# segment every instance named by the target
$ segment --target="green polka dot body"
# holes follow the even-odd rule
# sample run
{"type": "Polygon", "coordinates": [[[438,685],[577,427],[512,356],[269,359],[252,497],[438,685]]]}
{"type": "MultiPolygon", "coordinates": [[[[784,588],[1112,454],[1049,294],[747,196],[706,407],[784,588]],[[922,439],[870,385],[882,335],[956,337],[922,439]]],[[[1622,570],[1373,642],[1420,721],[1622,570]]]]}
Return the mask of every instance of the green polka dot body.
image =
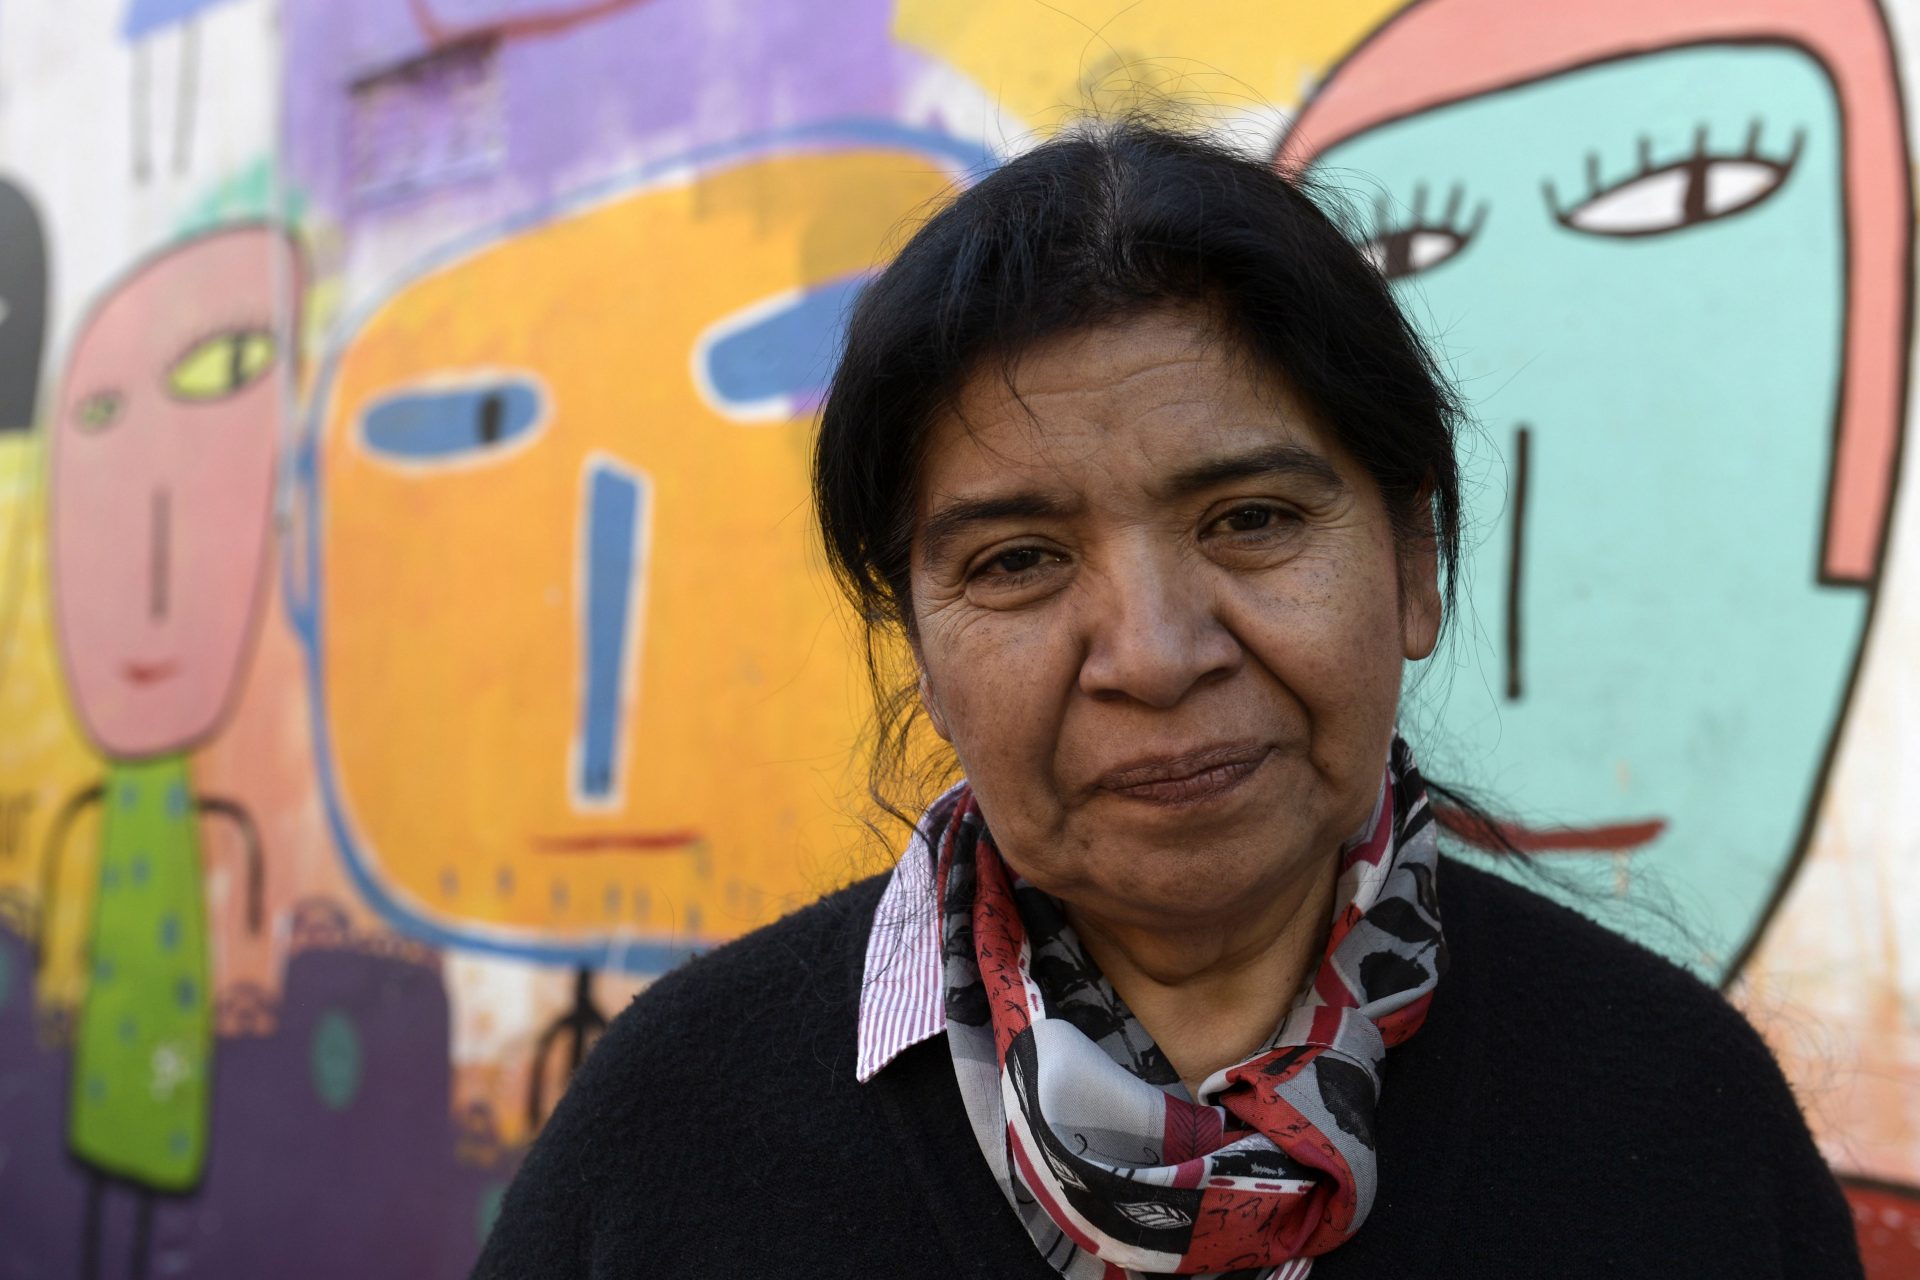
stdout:
{"type": "Polygon", "coordinates": [[[105,791],[102,842],[90,936],[90,970],[75,1048],[70,1107],[70,1143],[73,1155],[102,1171],[163,1192],[189,1191],[201,1178],[207,1147],[212,1051],[211,976],[197,819],[185,756],[111,765],[105,791]]]}

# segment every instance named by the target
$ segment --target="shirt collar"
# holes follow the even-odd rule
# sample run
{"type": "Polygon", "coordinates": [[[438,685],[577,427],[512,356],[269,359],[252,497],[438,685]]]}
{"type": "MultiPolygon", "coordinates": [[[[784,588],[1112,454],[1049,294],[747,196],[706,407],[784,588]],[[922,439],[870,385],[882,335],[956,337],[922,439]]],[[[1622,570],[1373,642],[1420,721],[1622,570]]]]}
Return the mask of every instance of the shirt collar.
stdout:
{"type": "Polygon", "coordinates": [[[877,906],[866,951],[857,1033],[856,1079],[864,1084],[904,1050],[944,1032],[946,1026],[941,928],[933,852],[918,829],[897,865],[877,906]]]}
{"type": "MultiPolygon", "coordinates": [[[[907,1049],[946,1031],[941,911],[935,881],[935,855],[922,834],[929,821],[924,815],[894,870],[876,908],[865,956],[857,1033],[856,1080],[864,1084],[907,1049]]],[[[1371,815],[1346,848],[1365,840],[1370,832],[1383,842],[1390,823],[1389,789],[1384,778],[1371,815]]],[[[1376,855],[1361,858],[1359,875],[1384,875],[1385,863],[1376,855]]],[[[929,816],[965,782],[957,783],[928,809],[929,816]]]]}

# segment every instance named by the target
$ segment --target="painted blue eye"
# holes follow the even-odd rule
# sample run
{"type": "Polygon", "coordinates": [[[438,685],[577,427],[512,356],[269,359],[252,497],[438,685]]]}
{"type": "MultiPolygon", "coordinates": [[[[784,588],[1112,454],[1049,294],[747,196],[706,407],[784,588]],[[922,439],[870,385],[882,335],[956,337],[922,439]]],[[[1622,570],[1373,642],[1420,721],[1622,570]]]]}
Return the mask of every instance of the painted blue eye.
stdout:
{"type": "Polygon", "coordinates": [[[365,412],[361,425],[363,443],[371,452],[394,460],[412,462],[457,461],[507,445],[530,432],[541,418],[542,390],[532,380],[512,379],[439,389],[402,392],[379,401],[365,412]]]}
{"type": "Polygon", "coordinates": [[[713,325],[695,349],[695,375],[710,402],[731,418],[764,420],[785,419],[813,406],[824,396],[852,304],[869,277],[862,273],[765,300],[713,325]]]}

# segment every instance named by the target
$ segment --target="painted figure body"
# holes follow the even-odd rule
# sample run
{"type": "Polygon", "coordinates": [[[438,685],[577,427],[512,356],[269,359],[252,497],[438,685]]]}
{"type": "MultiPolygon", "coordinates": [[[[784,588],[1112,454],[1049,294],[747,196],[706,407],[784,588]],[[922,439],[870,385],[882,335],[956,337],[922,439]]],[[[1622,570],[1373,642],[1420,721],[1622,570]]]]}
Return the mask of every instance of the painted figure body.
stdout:
{"type": "Polygon", "coordinates": [[[101,839],[87,942],[87,991],[77,1024],[69,1118],[69,1148],[94,1176],[84,1255],[89,1276],[97,1271],[100,1196],[108,1179],[130,1186],[138,1197],[133,1268],[144,1271],[152,1194],[189,1192],[205,1170],[213,1063],[212,974],[202,862],[202,819],[212,814],[235,823],[245,848],[249,927],[260,928],[261,856],[253,824],[239,805],[193,793],[187,754],[215,733],[238,688],[257,621],[270,541],[273,483],[284,402],[282,339],[302,285],[300,258],[284,235],[263,226],[218,230],[138,266],[97,308],[78,332],[56,409],[50,487],[51,563],[58,639],[75,709],[91,743],[109,760],[105,782],[74,797],[54,824],[43,872],[42,920],[48,919],[57,870],[74,819],[96,804],[101,809],[101,839]]]}
{"type": "Polygon", "coordinates": [[[156,1190],[183,1191],[193,1187],[205,1162],[213,1030],[209,987],[211,979],[198,824],[183,756],[111,765],[106,782],[98,887],[90,928],[92,966],[75,1049],[70,1138],[71,1151],[87,1164],[156,1190]]]}
{"type": "Polygon", "coordinates": [[[1281,156],[1351,197],[1353,225],[1470,400],[1485,435],[1467,460],[1476,537],[1466,583],[1473,658],[1409,685],[1407,706],[1435,768],[1519,806],[1515,843],[1606,877],[1652,873],[1695,930],[1677,935],[1657,915],[1625,911],[1614,922],[1716,979],[1736,971],[1800,857],[1868,624],[1901,427],[1909,298],[1906,154],[1886,32],[1869,0],[1812,8],[1781,3],[1515,5],[1497,0],[1437,0],[1405,9],[1339,66],[1298,120],[1281,156]]]}

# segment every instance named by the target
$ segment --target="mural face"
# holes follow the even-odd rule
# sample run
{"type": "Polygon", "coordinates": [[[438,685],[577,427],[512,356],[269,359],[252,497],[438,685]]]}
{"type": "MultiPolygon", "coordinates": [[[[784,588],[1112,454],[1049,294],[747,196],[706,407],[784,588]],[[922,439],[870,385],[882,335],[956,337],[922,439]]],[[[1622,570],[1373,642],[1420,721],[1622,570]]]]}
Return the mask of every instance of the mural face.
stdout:
{"type": "Polygon", "coordinates": [[[1316,172],[1366,202],[1381,187],[1368,246],[1471,400],[1484,435],[1468,477],[1473,546],[1458,637],[1473,653],[1461,670],[1414,675],[1408,711],[1435,742],[1429,754],[1552,829],[1520,833],[1520,843],[1542,850],[1631,852],[1662,876],[1684,910],[1705,913],[1707,953],[1679,957],[1715,973],[1753,932],[1797,846],[1860,646],[1869,597],[1861,587],[1822,584],[1821,555],[1845,337],[1846,265],[1840,111],[1821,63],[1791,46],[1707,44],[1609,61],[1443,106],[1357,134],[1316,158],[1316,172]]]}
{"type": "Polygon", "coordinates": [[[108,755],[129,759],[177,750],[209,734],[233,694],[252,631],[269,541],[275,462],[285,418],[281,336],[302,284],[299,256],[283,234],[260,226],[220,231],[175,248],[137,268],[97,308],[77,334],[54,412],[49,504],[55,614],[73,703],[92,740],[108,755]]]}
{"type": "Polygon", "coordinates": [[[860,687],[812,541],[807,502],[808,410],[830,367],[840,313],[891,227],[950,181],[939,162],[905,149],[768,154],[669,181],[509,237],[398,292],[359,327],[338,357],[320,401],[314,582],[321,610],[309,623],[331,805],[349,856],[399,920],[462,943],[580,964],[658,965],[667,942],[738,930],[783,896],[804,892],[803,849],[838,843],[825,821],[863,711],[860,687]]]}

